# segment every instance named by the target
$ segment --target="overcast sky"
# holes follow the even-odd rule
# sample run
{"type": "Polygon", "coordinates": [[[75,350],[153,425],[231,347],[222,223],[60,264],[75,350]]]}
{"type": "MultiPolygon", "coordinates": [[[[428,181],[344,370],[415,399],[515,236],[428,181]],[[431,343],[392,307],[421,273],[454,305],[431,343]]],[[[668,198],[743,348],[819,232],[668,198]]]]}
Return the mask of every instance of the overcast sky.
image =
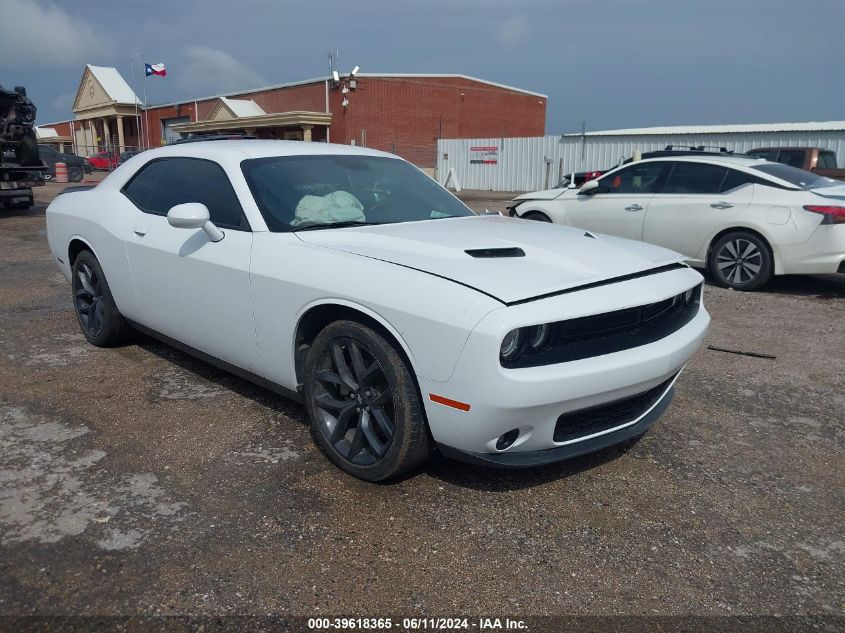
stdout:
{"type": "Polygon", "coordinates": [[[6,88],[23,83],[38,107],[40,123],[72,118],[71,106],[85,63],[117,67],[131,85],[130,58],[166,63],[168,77],[147,79],[148,102],[165,102],[326,75],[328,50],[340,49],[342,71],[359,64],[363,72],[461,73],[549,95],[547,134],[579,130],[583,119],[589,130],[658,125],[771,122],[845,119],[845,83],[841,63],[845,0],[509,0],[378,0],[293,2],[280,0],[173,0],[56,2],[49,0],[2,0],[0,26],[0,81],[6,88]]]}

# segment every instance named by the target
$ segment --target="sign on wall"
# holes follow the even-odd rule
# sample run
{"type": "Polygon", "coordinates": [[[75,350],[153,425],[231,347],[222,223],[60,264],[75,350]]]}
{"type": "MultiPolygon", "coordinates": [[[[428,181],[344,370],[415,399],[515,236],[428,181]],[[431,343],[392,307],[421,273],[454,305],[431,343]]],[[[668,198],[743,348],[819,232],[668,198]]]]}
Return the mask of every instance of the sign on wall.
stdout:
{"type": "Polygon", "coordinates": [[[498,163],[498,146],[471,146],[469,152],[470,164],[489,164],[494,165],[498,163]]]}

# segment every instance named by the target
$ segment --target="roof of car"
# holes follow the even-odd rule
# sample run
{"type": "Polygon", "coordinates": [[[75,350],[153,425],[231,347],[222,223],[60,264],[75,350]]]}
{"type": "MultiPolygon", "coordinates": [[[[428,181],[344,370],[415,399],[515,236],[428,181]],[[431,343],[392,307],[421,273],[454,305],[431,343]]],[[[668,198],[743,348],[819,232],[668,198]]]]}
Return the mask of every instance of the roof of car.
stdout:
{"type": "Polygon", "coordinates": [[[704,153],[693,155],[686,154],[675,156],[668,155],[645,159],[642,161],[672,161],[717,163],[726,165],[742,167],[752,167],[760,164],[766,162],[765,159],[742,156],[735,156],[716,153],[704,153]]]}
{"type": "Polygon", "coordinates": [[[175,144],[154,149],[144,152],[145,157],[153,158],[163,156],[207,157],[211,155],[238,154],[245,158],[260,158],[281,156],[318,155],[350,155],[375,156],[397,158],[391,154],[372,149],[348,145],[315,142],[255,139],[243,140],[224,139],[175,144]]]}

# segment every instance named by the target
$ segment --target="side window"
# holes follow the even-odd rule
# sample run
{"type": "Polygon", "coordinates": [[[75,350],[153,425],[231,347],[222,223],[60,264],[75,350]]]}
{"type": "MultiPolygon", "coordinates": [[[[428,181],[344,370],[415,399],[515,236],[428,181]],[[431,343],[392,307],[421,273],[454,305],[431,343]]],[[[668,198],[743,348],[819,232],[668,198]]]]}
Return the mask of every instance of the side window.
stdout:
{"type": "Polygon", "coordinates": [[[781,150],[779,154],[778,161],[779,162],[796,168],[803,169],[805,158],[805,152],[802,150],[781,150]]]}
{"type": "Polygon", "coordinates": [[[820,151],[818,156],[816,168],[827,169],[837,169],[837,163],[835,153],[831,151],[820,151]]]}
{"type": "Polygon", "coordinates": [[[672,167],[665,184],[662,193],[667,194],[711,194],[720,192],[728,168],[710,164],[687,162],[675,162],[672,167]]]}
{"type": "Polygon", "coordinates": [[[661,174],[667,162],[649,162],[626,167],[598,180],[602,193],[617,194],[646,194],[655,192],[661,174]]]}
{"type": "Polygon", "coordinates": [[[760,179],[752,175],[732,169],[729,169],[727,174],[722,184],[721,192],[727,192],[746,184],[752,184],[756,182],[760,182],[760,179]]]}
{"type": "Polygon", "coordinates": [[[236,195],[227,176],[222,168],[212,161],[189,158],[173,158],[150,162],[124,188],[124,194],[145,212],[165,216],[172,207],[182,203],[195,202],[202,203],[208,208],[211,221],[219,227],[237,230],[249,230],[249,226],[236,195]]]}

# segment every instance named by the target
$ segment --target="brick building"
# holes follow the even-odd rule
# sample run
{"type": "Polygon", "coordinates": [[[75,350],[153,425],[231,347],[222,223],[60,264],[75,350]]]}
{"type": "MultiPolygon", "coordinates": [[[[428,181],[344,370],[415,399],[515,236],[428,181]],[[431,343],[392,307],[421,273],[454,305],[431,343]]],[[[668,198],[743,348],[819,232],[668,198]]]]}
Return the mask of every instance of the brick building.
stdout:
{"type": "Polygon", "coordinates": [[[117,81],[110,69],[87,66],[74,107],[77,120],[49,125],[61,136],[73,137],[78,154],[90,154],[97,150],[138,144],[152,148],[186,135],[200,133],[245,133],[264,138],[307,140],[361,145],[393,152],[424,168],[436,165],[436,139],[544,136],[547,102],[545,95],[462,75],[373,74],[345,75],[338,81],[321,78],[148,107],[135,120],[133,96],[124,82],[117,81]],[[100,85],[99,76],[109,85],[100,85]],[[138,122],[142,129],[139,141],[138,122]]]}

